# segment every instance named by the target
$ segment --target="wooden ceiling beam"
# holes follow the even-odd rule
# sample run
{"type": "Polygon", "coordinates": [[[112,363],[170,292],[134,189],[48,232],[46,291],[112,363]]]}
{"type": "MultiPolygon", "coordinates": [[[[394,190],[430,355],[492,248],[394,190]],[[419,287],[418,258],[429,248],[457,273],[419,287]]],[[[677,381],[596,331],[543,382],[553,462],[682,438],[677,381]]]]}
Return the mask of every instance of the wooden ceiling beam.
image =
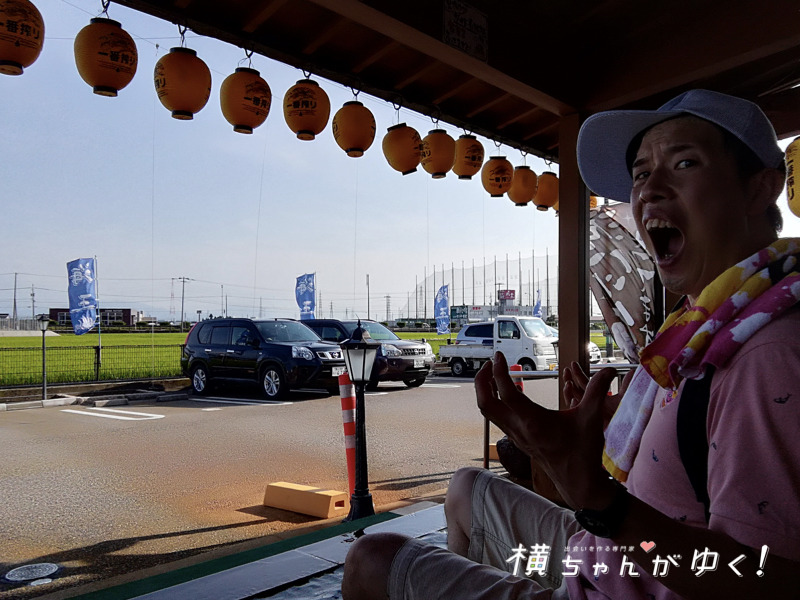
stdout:
{"type": "Polygon", "coordinates": [[[327,27],[301,51],[304,55],[308,55],[312,54],[331,39],[351,21],[345,17],[340,17],[327,27]]]}
{"type": "Polygon", "coordinates": [[[465,115],[468,118],[472,118],[490,108],[500,102],[507,99],[513,95],[508,92],[506,92],[499,95],[477,107],[465,115]]]}
{"type": "Polygon", "coordinates": [[[462,82],[449,90],[445,92],[433,100],[433,105],[438,105],[455,95],[456,95],[465,89],[470,85],[476,81],[476,77],[467,76],[462,82]]]}
{"type": "Polygon", "coordinates": [[[670,36],[659,35],[658,43],[653,43],[651,30],[620,41],[613,54],[599,53],[587,68],[587,72],[595,71],[595,80],[587,83],[592,94],[585,103],[585,108],[593,112],[614,109],[669,90],[683,88],[754,61],[800,46],[800,14],[795,0],[772,0],[768,10],[757,0],[727,4],[722,27],[718,6],[705,4],[691,15],[671,15],[672,21],[661,28],[670,28],[670,36]]]}
{"type": "Polygon", "coordinates": [[[359,0],[308,0],[313,3],[334,12],[430,57],[438,61],[479,79],[508,93],[557,115],[573,113],[574,109],[562,101],[528,85],[478,59],[473,58],[451,46],[422,32],[407,24],[385,14],[359,0]]]}
{"type": "Polygon", "coordinates": [[[800,86],[795,88],[758,98],[757,102],[772,123],[779,138],[783,139],[794,136],[800,135],[800,113],[797,109],[800,104],[800,86]]]}
{"type": "Polygon", "coordinates": [[[288,0],[269,0],[260,5],[257,9],[253,11],[242,26],[242,31],[246,33],[253,33],[278,11],[288,0]]]}
{"type": "Polygon", "coordinates": [[[523,141],[527,141],[533,138],[543,134],[559,126],[558,120],[546,126],[541,127],[531,133],[527,134],[523,137],[523,141]]]}
{"type": "Polygon", "coordinates": [[[365,69],[373,64],[400,46],[399,42],[390,38],[378,49],[372,52],[365,52],[366,56],[362,61],[352,68],[352,72],[356,74],[360,73],[365,69]]]}
{"type": "Polygon", "coordinates": [[[174,6],[179,9],[184,9],[188,7],[191,3],[194,0],[175,0],[174,2],[174,6]]]}
{"type": "Polygon", "coordinates": [[[538,107],[533,107],[516,115],[504,122],[497,126],[498,130],[506,128],[506,127],[542,110],[538,107]]]}
{"type": "Polygon", "coordinates": [[[412,83],[425,75],[435,68],[439,62],[433,59],[429,59],[424,65],[419,68],[414,69],[414,71],[410,73],[394,86],[394,89],[400,91],[412,83]]]}

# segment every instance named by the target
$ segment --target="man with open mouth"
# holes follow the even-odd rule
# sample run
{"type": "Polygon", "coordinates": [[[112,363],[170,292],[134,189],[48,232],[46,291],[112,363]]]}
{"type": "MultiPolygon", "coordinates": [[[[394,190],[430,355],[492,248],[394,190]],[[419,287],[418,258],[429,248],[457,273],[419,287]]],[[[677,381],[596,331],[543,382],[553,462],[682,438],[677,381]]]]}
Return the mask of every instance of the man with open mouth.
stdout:
{"type": "Polygon", "coordinates": [[[368,534],[353,544],[345,566],[343,598],[569,599],[573,600],[714,598],[737,599],[798,597],[800,565],[800,352],[800,239],[778,238],[783,219],[775,203],[785,184],[785,163],[772,126],[757,104],[706,90],[692,90],[653,111],[610,111],[587,118],[578,139],[578,161],[584,181],[599,196],[630,203],[638,229],[667,289],[683,296],[654,339],[640,354],[640,363],[621,399],[607,394],[615,370],[606,368],[589,380],[576,364],[565,371],[567,411],[547,411],[516,390],[501,353],[478,373],[475,383],[479,408],[548,473],[570,508],[562,508],[490,472],[472,468],[460,469],[452,479],[445,504],[449,551],[395,534],[368,534]]]}

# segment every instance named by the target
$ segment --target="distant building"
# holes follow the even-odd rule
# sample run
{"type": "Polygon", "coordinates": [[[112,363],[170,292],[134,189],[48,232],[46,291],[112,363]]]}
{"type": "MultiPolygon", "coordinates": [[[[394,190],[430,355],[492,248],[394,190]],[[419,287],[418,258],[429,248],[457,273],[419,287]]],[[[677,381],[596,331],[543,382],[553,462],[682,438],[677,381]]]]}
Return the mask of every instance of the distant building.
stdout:
{"type": "MultiPolygon", "coordinates": [[[[101,325],[109,326],[113,323],[117,323],[121,322],[131,326],[143,319],[143,311],[136,311],[129,308],[100,308],[100,319],[101,325]]],[[[55,321],[60,325],[67,326],[71,325],[70,312],[68,308],[49,308],[49,317],[51,321],[55,321]]]]}

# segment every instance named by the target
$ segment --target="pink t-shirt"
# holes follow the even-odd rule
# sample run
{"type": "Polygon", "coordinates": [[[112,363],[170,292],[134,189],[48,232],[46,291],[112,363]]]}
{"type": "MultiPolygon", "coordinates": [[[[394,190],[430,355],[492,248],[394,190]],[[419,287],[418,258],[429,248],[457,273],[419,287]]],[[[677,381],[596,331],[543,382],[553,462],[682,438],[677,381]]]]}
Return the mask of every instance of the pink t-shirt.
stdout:
{"type": "MultiPolygon", "coordinates": [[[[707,432],[709,443],[708,490],[711,501],[709,529],[724,532],[740,543],[757,549],[757,557],[763,544],[769,545],[769,554],[800,561],[800,310],[795,308],[763,327],[713,376],[707,422],[707,432]]],[[[658,396],[626,485],[632,494],[677,521],[706,528],[703,505],[697,501],[679,454],[676,431],[680,394],[674,399],[665,391],[658,396]]],[[[570,538],[570,558],[583,560],[579,576],[566,578],[571,600],[676,600],[681,598],[652,576],[656,551],[648,555],[648,562],[634,567],[641,577],[619,576],[624,555],[611,540],[596,537],[584,531],[570,538]],[[594,563],[605,563],[609,570],[594,577],[594,563]]],[[[691,569],[691,557],[684,556],[675,569],[691,569]]],[[[757,565],[749,558],[741,568],[758,569],[757,565]]]]}

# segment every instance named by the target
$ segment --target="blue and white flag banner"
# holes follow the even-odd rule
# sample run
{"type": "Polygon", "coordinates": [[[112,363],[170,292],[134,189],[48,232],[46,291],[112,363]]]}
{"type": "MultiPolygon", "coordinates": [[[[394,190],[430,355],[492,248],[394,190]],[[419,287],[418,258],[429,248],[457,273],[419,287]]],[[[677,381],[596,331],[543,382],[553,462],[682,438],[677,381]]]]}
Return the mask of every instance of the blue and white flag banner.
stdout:
{"type": "Polygon", "coordinates": [[[449,285],[445,285],[440,287],[436,295],[434,309],[436,317],[437,330],[437,334],[450,334],[449,287],[449,285]]]}
{"type": "Polygon", "coordinates": [[[300,320],[315,319],[315,273],[298,276],[296,280],[296,299],[300,312],[300,320]]]}
{"type": "Polygon", "coordinates": [[[96,275],[95,258],[90,258],[73,260],[67,264],[69,282],[68,287],[69,304],[71,320],[75,335],[81,335],[90,331],[94,328],[97,318],[96,275]]]}
{"type": "Polygon", "coordinates": [[[533,309],[533,316],[535,317],[542,318],[543,313],[541,303],[541,290],[537,290],[537,297],[535,305],[533,309]]]}

